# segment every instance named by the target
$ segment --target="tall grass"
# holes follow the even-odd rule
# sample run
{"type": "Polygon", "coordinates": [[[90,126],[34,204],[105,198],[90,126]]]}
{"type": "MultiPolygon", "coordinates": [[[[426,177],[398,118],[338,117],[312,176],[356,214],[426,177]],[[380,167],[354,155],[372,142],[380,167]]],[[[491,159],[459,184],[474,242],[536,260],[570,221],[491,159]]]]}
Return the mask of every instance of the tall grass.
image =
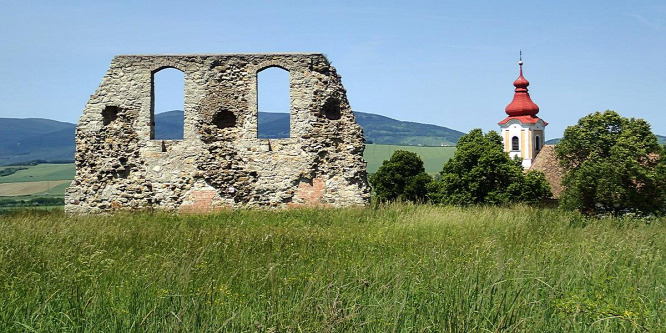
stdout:
{"type": "Polygon", "coordinates": [[[425,206],[394,205],[362,209],[263,211],[234,211],[202,216],[184,216],[146,213],[88,217],[69,217],[57,212],[21,212],[0,217],[0,331],[437,331],[504,331],[521,330],[545,332],[580,331],[658,331],[666,328],[666,259],[666,224],[664,220],[615,219],[589,220],[572,213],[524,207],[504,208],[456,208],[425,206]]]}

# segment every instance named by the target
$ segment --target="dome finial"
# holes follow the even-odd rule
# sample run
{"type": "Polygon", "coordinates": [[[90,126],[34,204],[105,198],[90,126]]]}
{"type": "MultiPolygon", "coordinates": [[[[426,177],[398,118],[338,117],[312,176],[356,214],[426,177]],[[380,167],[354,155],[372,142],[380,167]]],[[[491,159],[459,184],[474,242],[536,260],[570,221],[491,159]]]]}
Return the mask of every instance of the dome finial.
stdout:
{"type": "Polygon", "coordinates": [[[539,108],[531,99],[528,92],[529,81],[523,77],[522,64],[523,66],[522,55],[522,50],[520,50],[519,57],[519,63],[520,67],[519,76],[512,84],[516,87],[514,97],[511,103],[504,109],[509,116],[522,116],[529,115],[534,116],[539,112],[539,108]]]}

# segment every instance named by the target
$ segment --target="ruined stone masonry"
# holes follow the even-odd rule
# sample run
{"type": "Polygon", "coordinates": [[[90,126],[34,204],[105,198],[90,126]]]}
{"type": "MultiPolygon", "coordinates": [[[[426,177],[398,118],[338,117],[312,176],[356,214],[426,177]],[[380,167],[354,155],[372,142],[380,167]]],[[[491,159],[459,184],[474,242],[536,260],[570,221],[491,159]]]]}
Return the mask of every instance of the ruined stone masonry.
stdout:
{"type": "Polygon", "coordinates": [[[304,205],[319,205],[331,207],[365,205],[369,202],[370,194],[366,173],[366,164],[362,157],[364,146],[362,128],[356,123],[339,76],[323,54],[235,54],[231,55],[132,55],[115,57],[95,94],[91,96],[79,121],[76,132],[76,177],[66,192],[66,212],[87,214],[132,209],[155,209],[183,212],[204,212],[227,208],[250,207],[286,207],[304,205]],[[279,67],[289,72],[290,100],[290,137],[283,139],[257,139],[257,74],[268,67],[279,67]],[[185,80],[184,131],[183,140],[154,140],[154,74],[165,68],[174,68],[183,72],[185,80]]]}

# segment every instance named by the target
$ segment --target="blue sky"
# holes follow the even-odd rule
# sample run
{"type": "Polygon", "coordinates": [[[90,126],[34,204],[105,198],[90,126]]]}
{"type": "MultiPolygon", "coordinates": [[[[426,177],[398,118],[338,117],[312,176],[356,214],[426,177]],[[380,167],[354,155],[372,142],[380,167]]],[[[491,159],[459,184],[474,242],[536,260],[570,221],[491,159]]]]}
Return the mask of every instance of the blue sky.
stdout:
{"type": "Polygon", "coordinates": [[[385,115],[396,119],[435,124],[463,131],[478,127],[487,130],[496,129],[513,94],[512,83],[518,75],[518,52],[522,48],[525,77],[529,80],[532,99],[540,106],[539,116],[550,123],[546,133],[548,138],[558,137],[581,117],[597,110],[613,109],[625,116],[647,119],[656,134],[666,135],[666,2],[660,1],[336,1],[108,1],[0,1],[0,117],[42,117],[76,123],[90,95],[98,86],[115,54],[297,52],[320,52],[326,54],[341,75],[353,110],[385,115]]]}

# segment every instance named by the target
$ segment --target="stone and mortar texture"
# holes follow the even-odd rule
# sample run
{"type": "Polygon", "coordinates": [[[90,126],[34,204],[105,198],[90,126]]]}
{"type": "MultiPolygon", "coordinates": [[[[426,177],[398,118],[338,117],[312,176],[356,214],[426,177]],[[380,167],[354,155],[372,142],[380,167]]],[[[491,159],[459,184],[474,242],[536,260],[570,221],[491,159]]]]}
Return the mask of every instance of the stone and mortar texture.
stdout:
{"type": "Polygon", "coordinates": [[[76,176],[66,193],[65,212],[77,214],[102,213],[118,210],[153,209],[182,212],[203,212],[242,207],[285,207],[307,205],[335,207],[369,204],[370,190],[367,181],[366,164],[362,157],[364,142],[362,128],[356,123],[339,76],[323,54],[235,54],[230,55],[138,55],[116,56],[97,90],[87,103],[76,128],[76,176]],[[279,67],[289,72],[290,98],[290,137],[283,139],[257,139],[257,73],[269,67],[279,67]],[[185,81],[184,130],[182,140],[154,140],[154,73],[166,68],[174,68],[183,72],[185,81]]]}

